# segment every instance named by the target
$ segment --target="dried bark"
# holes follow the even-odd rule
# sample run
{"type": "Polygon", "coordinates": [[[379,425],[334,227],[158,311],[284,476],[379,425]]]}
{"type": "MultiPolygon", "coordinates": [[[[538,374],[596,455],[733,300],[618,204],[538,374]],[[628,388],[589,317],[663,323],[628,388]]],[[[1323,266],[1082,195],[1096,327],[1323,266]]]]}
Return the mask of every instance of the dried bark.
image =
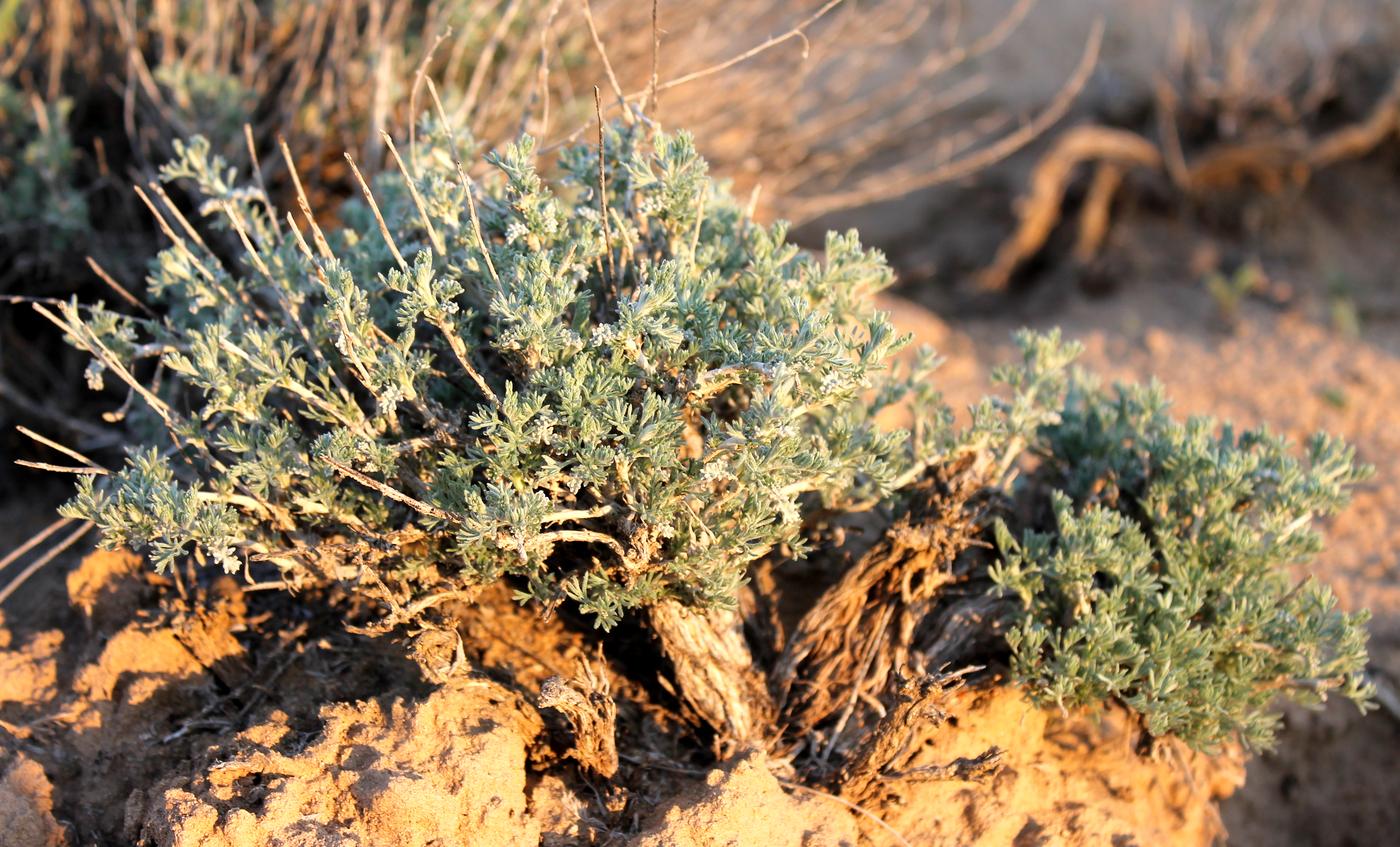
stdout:
{"type": "Polygon", "coordinates": [[[967,501],[980,487],[980,477],[968,464],[944,470],[916,484],[912,508],[835,585],[828,589],[801,621],[774,670],[775,690],[780,693],[783,722],[795,736],[803,736],[830,722],[820,757],[827,758],[856,712],[887,695],[891,675],[920,659],[915,650],[916,631],[941,599],[941,590],[954,579],[953,562],[972,540],[975,520],[967,501]]]}
{"type": "Polygon", "coordinates": [[[584,659],[572,681],[557,675],[544,680],[537,703],[538,708],[553,708],[564,714],[573,729],[575,744],[571,754],[583,768],[609,780],[617,771],[619,762],[616,746],[616,705],[610,694],[610,684],[605,671],[597,671],[584,659]]]}
{"type": "Polygon", "coordinates": [[[1005,597],[992,595],[983,590],[975,590],[967,596],[954,600],[938,612],[937,621],[927,640],[920,643],[924,666],[928,668],[959,667],[972,661],[978,661],[989,653],[1001,647],[1005,632],[1014,617],[1015,602],[1005,597]]]}
{"type": "Polygon", "coordinates": [[[663,653],[672,664],[675,693],[698,718],[716,731],[720,748],[735,748],[752,745],[761,746],[773,730],[776,708],[744,635],[742,618],[737,612],[720,610],[702,611],[692,610],[674,601],[665,601],[649,609],[650,624],[660,641],[663,653]]]}

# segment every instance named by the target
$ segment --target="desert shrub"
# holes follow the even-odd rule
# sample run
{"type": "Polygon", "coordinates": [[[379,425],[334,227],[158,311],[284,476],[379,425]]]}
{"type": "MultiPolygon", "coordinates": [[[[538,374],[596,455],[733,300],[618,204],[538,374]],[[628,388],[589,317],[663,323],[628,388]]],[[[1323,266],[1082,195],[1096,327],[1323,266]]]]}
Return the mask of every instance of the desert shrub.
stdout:
{"type": "Polygon", "coordinates": [[[66,99],[47,104],[38,97],[30,97],[0,81],[0,187],[0,241],[9,260],[21,258],[31,265],[62,249],[87,226],[86,200],[75,184],[74,174],[77,164],[77,154],[67,129],[67,121],[71,105],[66,99]],[[36,247],[35,239],[41,235],[42,247],[36,247]]]}
{"type": "Polygon", "coordinates": [[[1027,531],[1018,541],[1002,523],[996,526],[1001,557],[991,574],[1002,590],[1019,598],[1024,614],[1009,636],[1015,673],[1044,701],[1067,707],[1115,697],[1142,714],[1152,735],[1175,734],[1196,747],[1211,748],[1236,738],[1255,748],[1271,745],[1280,716],[1270,708],[1280,694],[1305,704],[1319,703],[1334,690],[1364,705],[1370,693],[1364,681],[1366,613],[1342,614],[1331,591],[1311,579],[1295,584],[1286,566],[1307,562],[1322,548],[1315,522],[1345,505],[1349,487],[1367,474],[1348,447],[1321,434],[1309,441],[1302,459],[1293,456],[1286,441],[1262,429],[1238,432],[1207,418],[1173,419],[1160,387],[1120,386],[1108,392],[1082,376],[1073,383],[1059,421],[1041,428],[1031,448],[1041,461],[1039,481],[1050,488],[1055,527],[1049,532],[1027,531]]]}
{"type": "Polygon", "coordinates": [[[833,509],[877,501],[948,444],[947,419],[916,369],[892,372],[891,356],[902,344],[869,296],[892,281],[885,261],[850,234],[829,236],[820,262],[786,242],[784,226],[759,227],[708,174],[688,135],[609,126],[601,150],[584,144],[560,152],[557,180],[542,177],[530,137],[487,156],[492,173],[478,186],[465,178],[455,155],[461,142],[437,123],[424,123],[409,173],[378,179],[376,203],[347,204],[341,228],[302,234],[198,139],[181,146],[162,178],[188,182],[243,248],[237,262],[224,266],[201,244],[181,238],[152,263],[147,287],[167,313],[158,321],[69,305],[54,316],[77,346],[92,353],[91,384],[116,375],[157,415],[124,469],[101,479],[86,476],[63,514],[96,522],[107,545],[143,548],[162,569],[189,550],[234,572],[250,558],[275,562],[288,570],[327,563],[328,550],[422,593],[518,576],[522,596],[552,608],[568,598],[607,627],[626,610],[667,597],[704,606],[731,604],[749,563],[777,546],[800,555],[803,509],[816,502],[833,509]],[[928,422],[912,440],[874,425],[880,409],[908,399],[928,422]],[[150,388],[135,376],[153,358],[161,368],[150,388]]]}
{"type": "Polygon", "coordinates": [[[520,600],[552,609],[568,601],[606,629],[629,610],[673,599],[702,608],[731,607],[751,564],[762,555],[802,556],[808,521],[885,502],[934,464],[994,491],[1016,476],[1024,450],[1036,459],[1023,494],[1051,503],[1056,526],[1017,538],[997,523],[1000,556],[989,575],[1025,612],[1008,637],[1014,672],[1040,700],[1065,706],[1116,697],[1143,714],[1149,731],[1208,748],[1237,736],[1258,747],[1272,739],[1276,694],[1313,702],[1336,690],[1364,702],[1364,615],[1341,615],[1325,587],[1292,583],[1283,565],[1306,561],[1321,545],[1312,519],[1338,510],[1361,473],[1342,444],[1318,437],[1302,461],[1267,431],[1236,433],[1204,419],[1175,422],[1157,388],[1105,391],[1068,369],[1078,350],[1055,334],[1020,334],[1021,361],[994,374],[1010,395],[981,401],[961,429],[931,384],[932,357],[895,367],[899,339],[871,300],[893,277],[882,257],[849,234],[828,236],[821,260],[788,243],[783,225],[762,227],[709,175],[688,134],[665,134],[645,121],[607,126],[599,143],[565,147],[545,171],[529,136],[484,157],[486,177],[472,182],[457,157],[472,144],[441,120],[424,120],[401,165],[340,210],[341,225],[323,232],[303,199],[303,220],[281,214],[200,138],[181,145],[161,176],[200,197],[218,252],[180,220],[164,224],[173,244],[152,262],[146,284],[163,317],[135,317],[73,304],[37,307],[91,356],[90,385],[116,379],[142,400],[128,414],[136,443],[121,471],[85,474],[63,514],[96,523],[106,545],[142,548],[162,570],[188,555],[233,571],[272,562],[288,581],[348,578],[389,605],[398,622],[485,583],[510,578],[520,600]],[[911,407],[908,430],[881,427],[879,413],[896,403],[911,407]]]}

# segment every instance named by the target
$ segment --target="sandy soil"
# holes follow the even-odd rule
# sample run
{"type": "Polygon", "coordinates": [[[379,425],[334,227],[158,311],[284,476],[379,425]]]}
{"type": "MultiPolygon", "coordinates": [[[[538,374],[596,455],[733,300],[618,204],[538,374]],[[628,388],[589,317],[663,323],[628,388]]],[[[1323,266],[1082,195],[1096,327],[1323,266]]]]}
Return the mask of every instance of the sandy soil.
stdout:
{"type": "Polygon", "coordinates": [[[910,763],[910,772],[996,752],[996,766],[968,777],[892,778],[860,808],[817,787],[797,785],[788,764],[751,750],[716,764],[645,679],[645,648],[618,647],[608,665],[614,675],[623,767],[610,784],[578,771],[566,756],[570,740],[557,714],[533,706],[543,678],[597,647],[580,629],[522,611],[500,590],[460,612],[462,651],[443,673],[419,670],[441,666],[435,638],[371,639],[345,632],[365,611],[334,591],[291,599],[275,592],[244,593],[226,577],[186,588],[186,595],[124,553],[88,555],[66,577],[67,611],[20,616],[0,626],[5,686],[0,692],[0,822],[16,845],[146,844],[164,847],[286,845],[412,845],[627,844],[639,846],[748,844],[835,847],[860,843],[949,845],[1010,842],[1026,844],[1162,843],[1210,844],[1222,831],[1215,801],[1238,787],[1242,768],[1234,758],[1208,759],[1169,744],[1144,757],[1141,731],[1119,706],[1064,717],[1031,707],[1016,690],[1002,685],[962,690],[944,705],[950,721],[931,723],[910,763]]]}

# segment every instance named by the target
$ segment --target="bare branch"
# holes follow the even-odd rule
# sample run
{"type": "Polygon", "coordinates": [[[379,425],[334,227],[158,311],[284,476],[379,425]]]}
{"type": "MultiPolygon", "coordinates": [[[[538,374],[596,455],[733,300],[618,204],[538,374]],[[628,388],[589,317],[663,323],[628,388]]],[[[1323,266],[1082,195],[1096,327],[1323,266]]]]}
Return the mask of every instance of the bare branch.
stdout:
{"type": "Polygon", "coordinates": [[[394,241],[370,188],[362,175],[351,154],[347,151],[344,156],[361,188],[364,196],[372,211],[381,234],[401,269],[407,270],[408,266],[403,256],[394,241]]]}

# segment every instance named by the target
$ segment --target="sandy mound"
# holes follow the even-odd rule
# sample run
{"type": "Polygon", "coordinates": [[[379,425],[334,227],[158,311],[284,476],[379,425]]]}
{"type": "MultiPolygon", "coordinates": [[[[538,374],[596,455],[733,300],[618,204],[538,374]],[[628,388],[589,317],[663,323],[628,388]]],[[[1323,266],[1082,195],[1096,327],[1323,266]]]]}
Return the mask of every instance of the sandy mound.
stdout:
{"type": "Polygon", "coordinates": [[[4,642],[0,647],[7,648],[0,651],[0,717],[12,711],[19,712],[40,703],[46,703],[58,694],[58,658],[63,642],[63,632],[53,630],[37,633],[18,646],[10,645],[11,635],[0,620],[0,637],[4,642]]]}
{"type": "Polygon", "coordinates": [[[633,847],[671,847],[678,844],[704,847],[749,844],[777,847],[855,847],[858,832],[850,812],[833,798],[785,793],[762,754],[750,751],[709,772],[702,783],[689,788],[656,813],[653,820],[632,843],[633,847]]]}
{"type": "MultiPolygon", "coordinates": [[[[1235,754],[1213,759],[1192,753],[1174,741],[1160,746],[1151,756],[1141,752],[1144,736],[1126,711],[1118,707],[1065,716],[1031,706],[1016,688],[967,689],[955,695],[950,724],[928,737],[912,766],[935,766],[979,756],[993,746],[1003,751],[999,768],[979,783],[947,779],[896,783],[883,803],[885,821],[912,843],[952,847],[965,844],[1064,845],[1208,845],[1224,834],[1214,802],[1232,793],[1243,781],[1243,766],[1235,754]]],[[[889,843],[888,835],[867,826],[864,833],[877,843],[889,843]]]]}
{"type": "Polygon", "coordinates": [[[619,711],[618,741],[624,764],[611,784],[586,778],[564,757],[571,740],[558,715],[531,705],[545,670],[566,666],[582,649],[583,634],[521,610],[504,594],[462,611],[467,665],[431,686],[401,656],[412,644],[348,634],[343,616],[302,596],[294,608],[317,611],[315,629],[286,629],[287,599],[273,593],[245,595],[218,579],[182,600],[155,589],[146,577],[111,559],[81,565],[70,585],[76,601],[64,630],[31,633],[0,653],[16,701],[0,706],[23,735],[13,759],[0,758],[0,817],[29,844],[66,844],[249,847],[265,845],[562,845],[626,843],[639,847],[747,844],[835,847],[839,845],[1011,843],[1100,843],[1105,832],[1138,843],[1208,844],[1219,828],[1213,801],[1233,788],[1239,769],[1190,758],[1143,758],[1138,735],[1120,711],[1071,723],[1032,707],[1006,687],[962,693],[948,706],[954,719],[934,730],[909,760],[912,769],[1003,749],[1001,764],[988,778],[891,776],[859,804],[792,782],[791,765],[752,751],[706,771],[707,755],[629,673],[640,659],[620,648],[608,663],[619,711]],[[108,633],[94,626],[111,597],[139,600],[127,625],[108,633]]]}
{"type": "Polygon", "coordinates": [[[98,660],[79,671],[73,687],[76,698],[71,705],[61,739],[52,752],[51,765],[59,771],[56,780],[75,801],[71,806],[80,834],[108,832],[119,829],[128,797],[161,776],[170,765],[169,759],[189,755],[185,745],[169,743],[166,737],[183,717],[198,714],[202,703],[201,693],[212,684],[212,677],[170,630],[143,631],[135,624],[111,637],[98,660]]]}
{"type": "Polygon", "coordinates": [[[65,843],[63,831],[53,816],[53,788],[40,765],[22,753],[7,755],[0,747],[0,839],[6,844],[23,845],[27,847],[58,847],[65,843]]]}
{"type": "Polygon", "coordinates": [[[327,706],[321,712],[323,731],[300,749],[297,733],[281,718],[253,727],[205,756],[209,764],[190,778],[167,781],[146,814],[141,836],[158,845],[224,847],[315,845],[375,845],[379,847],[470,844],[483,846],[538,843],[539,826],[526,817],[526,750],[543,726],[533,709],[503,687],[479,678],[449,682],[420,703],[375,701],[327,706]]]}
{"type": "Polygon", "coordinates": [[[149,571],[143,558],[129,551],[108,551],[98,550],[83,558],[79,566],[68,574],[66,581],[70,602],[85,613],[89,625],[95,629],[119,628],[132,614],[148,590],[145,578],[149,571]]]}

